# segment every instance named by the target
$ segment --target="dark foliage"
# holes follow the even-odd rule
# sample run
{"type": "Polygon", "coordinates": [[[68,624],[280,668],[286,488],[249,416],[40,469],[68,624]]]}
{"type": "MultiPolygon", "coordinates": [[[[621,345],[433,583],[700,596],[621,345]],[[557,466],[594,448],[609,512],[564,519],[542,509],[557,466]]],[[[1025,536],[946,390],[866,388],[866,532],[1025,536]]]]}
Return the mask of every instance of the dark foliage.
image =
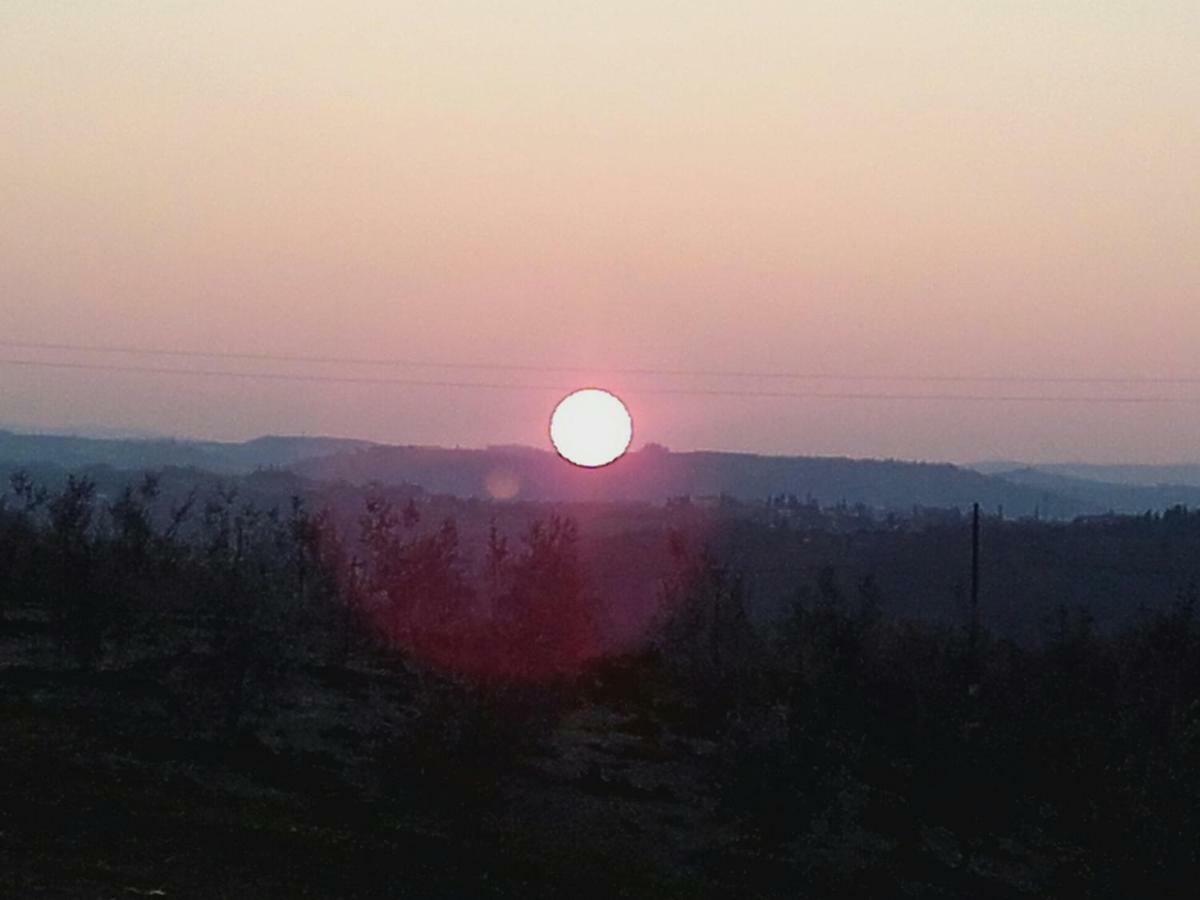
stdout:
{"type": "Polygon", "coordinates": [[[744,619],[733,615],[723,627],[712,611],[732,597],[727,574],[702,555],[663,629],[658,666],[671,673],[671,691],[702,706],[703,733],[721,744],[721,802],[760,854],[786,856],[802,846],[808,864],[796,870],[798,882],[819,890],[873,895],[885,885],[922,885],[935,895],[1015,896],[1026,893],[1083,896],[1169,896],[1200,874],[1200,631],[1195,588],[1188,588],[1171,610],[1150,614],[1115,637],[1097,636],[1085,610],[1060,608],[1044,622],[1044,641],[1025,647],[983,636],[973,651],[968,628],[940,629],[897,622],[884,615],[886,600],[870,578],[847,591],[829,567],[801,592],[788,621],[754,641],[741,634],[744,619]]]}
{"type": "MultiPolygon", "coordinates": [[[[463,553],[455,520],[430,521],[418,504],[370,495],[354,535],[299,501],[266,510],[229,489],[166,503],[154,477],[105,497],[84,477],[47,493],[19,474],[0,504],[0,616],[7,709],[17,722],[39,722],[35,699],[57,684],[64,711],[107,702],[104,722],[83,719],[128,759],[220,760],[275,791],[299,791],[326,816],[431,816],[464,840],[482,840],[487,821],[502,821],[513,783],[539,758],[554,774],[548,798],[566,785],[576,792],[568,822],[599,803],[675,805],[707,849],[689,860],[685,893],[954,896],[1172,896],[1200,875],[1200,594],[1188,584],[1170,608],[1145,612],[1125,629],[1097,630],[1088,607],[1059,604],[1037,624],[1039,639],[1021,644],[966,627],[923,623],[892,614],[897,602],[872,575],[830,564],[815,569],[783,618],[755,615],[755,575],[674,533],[667,538],[674,574],[662,583],[660,616],[651,638],[624,655],[604,654],[575,522],[552,514],[511,540],[493,525],[478,565],[463,553]],[[132,725],[119,707],[136,695],[151,712],[132,725]],[[296,729],[315,720],[321,738],[308,750],[296,729]],[[589,730],[562,724],[569,715],[607,723],[589,730]],[[660,784],[637,779],[638,766],[667,772],[660,784]],[[606,761],[577,756],[600,747],[606,761]]],[[[1096,540],[1192,540],[1199,518],[1180,510],[1165,516],[1107,523],[1096,540]]],[[[994,531],[1000,545],[1043,535],[1040,523],[994,531]]],[[[525,859],[553,838],[527,824],[525,859]]],[[[514,887],[538,878],[536,866],[513,878],[514,887]]],[[[615,849],[595,849],[606,871],[615,849]]]]}

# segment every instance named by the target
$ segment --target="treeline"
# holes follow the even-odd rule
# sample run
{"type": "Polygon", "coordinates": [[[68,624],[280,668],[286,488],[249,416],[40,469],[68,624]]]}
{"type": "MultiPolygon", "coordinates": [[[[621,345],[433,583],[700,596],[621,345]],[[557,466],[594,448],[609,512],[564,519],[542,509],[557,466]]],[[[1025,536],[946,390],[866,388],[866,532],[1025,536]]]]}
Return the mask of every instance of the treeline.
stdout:
{"type": "Polygon", "coordinates": [[[744,867],[747,893],[772,893],[782,880],[827,894],[894,895],[897,884],[921,896],[1163,896],[1200,875],[1200,631],[1195,587],[1116,634],[1099,633],[1084,611],[1062,606],[1045,622],[1045,641],[1024,646],[969,627],[904,622],[888,614],[893,601],[873,578],[827,567],[797,589],[788,616],[765,622],[750,615],[749,575],[677,535],[671,541],[674,574],[663,582],[657,624],[636,653],[603,657],[573,522],[552,515],[513,539],[493,528],[482,562],[466,564],[454,521],[425,522],[419,507],[368,495],[355,533],[339,533],[328,516],[297,501],[282,509],[257,509],[230,490],[161,507],[154,478],[103,499],[85,478],[48,493],[18,475],[0,504],[0,633],[51,649],[58,664],[91,671],[142,667],[180,683],[185,715],[216,735],[242,734],[284,696],[300,671],[340,686],[377,667],[407,680],[414,716],[383,741],[383,759],[420,760],[424,783],[438,785],[434,803],[469,772],[469,792],[485,791],[496,766],[533,746],[564,709],[591,702],[618,708],[669,757],[674,734],[706,742],[723,820],[736,836],[705,864],[744,867]]]}
{"type": "MultiPolygon", "coordinates": [[[[1005,518],[993,512],[982,517],[980,617],[991,632],[1027,646],[1048,640],[1060,607],[1089,613],[1097,631],[1110,638],[1137,624],[1145,609],[1168,611],[1175,599],[1200,577],[1200,511],[1180,507],[1137,516],[1104,516],[1067,523],[1005,518]]],[[[939,627],[960,624],[969,601],[971,562],[970,517],[955,510],[892,521],[864,522],[851,530],[845,521],[830,526],[823,521],[771,525],[745,520],[728,520],[706,537],[723,560],[737,560],[751,583],[750,612],[755,621],[786,619],[798,584],[815,584],[822,567],[833,566],[847,585],[872,577],[886,595],[889,618],[916,619],[939,627]]]]}
{"type": "Polygon", "coordinates": [[[388,499],[367,495],[356,535],[341,534],[326,511],[311,511],[297,498],[284,508],[260,508],[229,489],[162,507],[155,476],[101,499],[89,478],[70,476],[61,490],[47,491],[19,472],[0,501],[0,634],[43,635],[62,662],[88,669],[128,665],[154,659],[203,665],[197,690],[220,686],[215,705],[228,728],[236,728],[252,702],[296,667],[343,667],[355,660],[385,661],[400,667],[417,663],[452,677],[470,675],[478,680],[546,678],[573,671],[597,652],[595,633],[576,550],[578,531],[571,521],[554,515],[535,522],[516,540],[492,530],[482,571],[471,571],[460,554],[457,527],[452,519],[429,527],[413,502],[398,508],[388,499]]]}
{"type": "Polygon", "coordinates": [[[749,858],[780,858],[801,848],[807,886],[838,895],[890,896],[919,884],[937,896],[1174,896],[1200,874],[1200,598],[1195,585],[1182,591],[1169,609],[1143,613],[1137,623],[1112,636],[1097,633],[1086,611],[1060,606],[1045,624],[1045,641],[1024,646],[970,629],[901,622],[887,615],[888,600],[871,576],[849,583],[830,567],[798,591],[791,615],[776,627],[755,628],[746,613],[745,579],[710,554],[678,548],[680,576],[664,590],[670,614],[635,678],[641,702],[673,714],[676,724],[719,742],[723,807],[742,826],[749,858]]]}

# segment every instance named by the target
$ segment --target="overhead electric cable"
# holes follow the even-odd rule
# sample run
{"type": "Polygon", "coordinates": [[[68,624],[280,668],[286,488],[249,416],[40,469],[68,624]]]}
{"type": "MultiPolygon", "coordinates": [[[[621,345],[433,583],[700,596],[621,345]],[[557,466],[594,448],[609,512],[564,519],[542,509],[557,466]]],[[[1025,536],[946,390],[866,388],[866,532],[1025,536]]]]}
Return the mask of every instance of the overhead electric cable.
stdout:
{"type": "MultiPolygon", "coordinates": [[[[851,392],[718,389],[653,387],[629,388],[630,394],[824,400],[841,401],[947,401],[1086,404],[1200,404],[1200,396],[1138,395],[1117,396],[911,393],[851,392]]],[[[0,358],[0,366],[123,373],[316,383],[379,385],[465,389],[524,390],[564,392],[576,389],[579,385],[536,384],[501,382],[437,380],[276,372],[256,372],[214,369],[193,369],[0,358]]]]}
{"type": "Polygon", "coordinates": [[[693,369],[656,367],[623,367],[605,368],[596,366],[442,361],[398,358],[309,355],[252,352],[208,351],[130,346],[0,340],[0,347],[11,349],[56,352],[85,353],[259,362],[482,371],[540,373],[588,373],[601,369],[609,375],[826,381],[919,383],[1150,385],[1200,385],[1200,376],[1078,376],[927,374],[888,374],[762,370],[693,369]]]}

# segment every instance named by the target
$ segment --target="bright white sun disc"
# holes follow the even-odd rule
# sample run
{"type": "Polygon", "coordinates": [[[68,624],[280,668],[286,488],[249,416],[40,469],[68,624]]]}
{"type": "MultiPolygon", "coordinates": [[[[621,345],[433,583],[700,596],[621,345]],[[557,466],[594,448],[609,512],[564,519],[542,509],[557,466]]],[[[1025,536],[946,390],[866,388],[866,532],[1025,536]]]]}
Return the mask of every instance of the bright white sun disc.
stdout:
{"type": "Polygon", "coordinates": [[[573,392],[560,401],[552,414],[550,424],[550,437],[558,453],[574,465],[593,468],[612,463],[626,452],[632,440],[632,418],[624,403],[612,393],[598,388],[588,388],[573,392]]]}

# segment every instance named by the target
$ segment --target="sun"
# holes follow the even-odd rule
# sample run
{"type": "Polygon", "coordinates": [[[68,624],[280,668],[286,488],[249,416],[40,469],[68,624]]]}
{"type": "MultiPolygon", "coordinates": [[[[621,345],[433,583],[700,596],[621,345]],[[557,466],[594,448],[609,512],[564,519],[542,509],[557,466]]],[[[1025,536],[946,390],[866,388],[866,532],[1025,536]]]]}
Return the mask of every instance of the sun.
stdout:
{"type": "Polygon", "coordinates": [[[587,388],[572,392],[559,402],[553,412],[550,422],[550,438],[557,452],[566,460],[581,467],[594,468],[608,465],[622,456],[631,444],[633,430],[632,418],[624,403],[614,394],[600,388],[587,388]]]}

